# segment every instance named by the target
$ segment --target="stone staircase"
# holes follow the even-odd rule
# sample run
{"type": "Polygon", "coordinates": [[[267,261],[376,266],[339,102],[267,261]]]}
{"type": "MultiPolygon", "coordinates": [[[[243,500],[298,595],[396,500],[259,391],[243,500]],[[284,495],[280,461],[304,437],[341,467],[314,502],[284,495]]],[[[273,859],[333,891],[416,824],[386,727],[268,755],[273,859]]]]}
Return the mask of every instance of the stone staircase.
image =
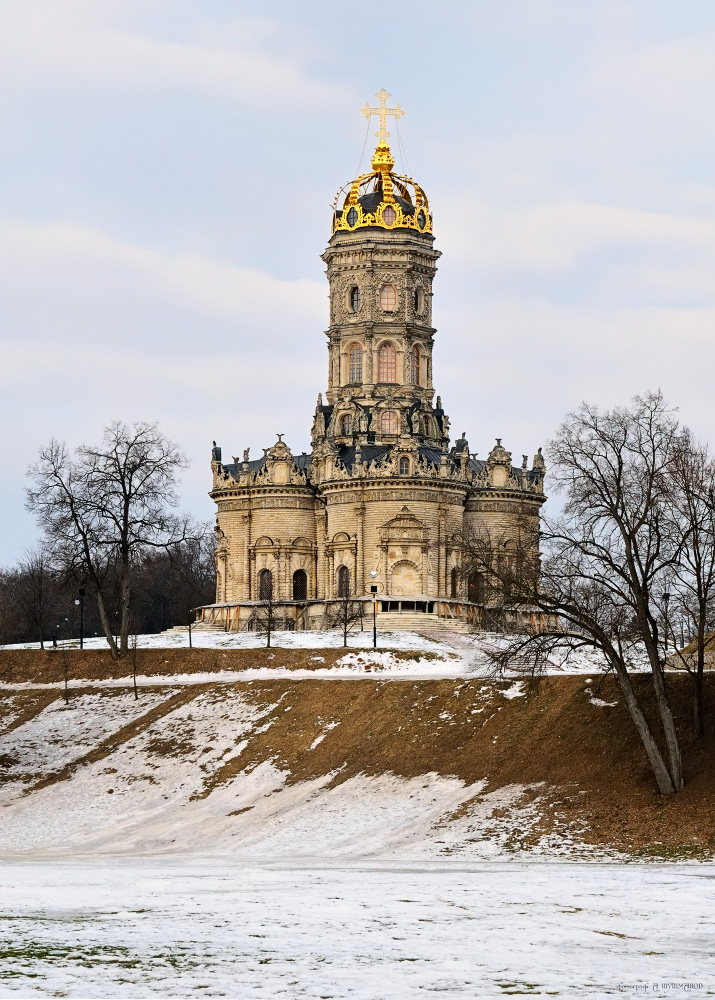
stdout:
{"type": "Polygon", "coordinates": [[[423,634],[428,638],[458,635],[465,637],[474,634],[474,629],[465,620],[454,618],[443,618],[433,614],[405,611],[407,612],[389,612],[379,613],[377,617],[377,624],[378,630],[393,631],[411,631],[423,634]]]}
{"type": "MultiPolygon", "coordinates": [[[[225,632],[225,626],[219,623],[214,624],[203,622],[192,625],[192,633],[200,632],[204,633],[211,632],[209,633],[225,632]]],[[[188,635],[188,626],[184,625],[177,625],[165,630],[160,634],[167,635],[188,635]]]]}

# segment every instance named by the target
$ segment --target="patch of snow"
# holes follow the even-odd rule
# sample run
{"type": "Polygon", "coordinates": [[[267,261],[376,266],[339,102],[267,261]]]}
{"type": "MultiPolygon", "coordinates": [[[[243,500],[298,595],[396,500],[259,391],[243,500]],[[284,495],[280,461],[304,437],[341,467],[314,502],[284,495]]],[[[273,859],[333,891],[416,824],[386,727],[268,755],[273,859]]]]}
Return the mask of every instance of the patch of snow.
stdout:
{"type": "Polygon", "coordinates": [[[500,690],[500,693],[506,698],[510,700],[518,697],[522,697],[525,695],[524,688],[524,681],[514,681],[509,688],[500,690]]]}

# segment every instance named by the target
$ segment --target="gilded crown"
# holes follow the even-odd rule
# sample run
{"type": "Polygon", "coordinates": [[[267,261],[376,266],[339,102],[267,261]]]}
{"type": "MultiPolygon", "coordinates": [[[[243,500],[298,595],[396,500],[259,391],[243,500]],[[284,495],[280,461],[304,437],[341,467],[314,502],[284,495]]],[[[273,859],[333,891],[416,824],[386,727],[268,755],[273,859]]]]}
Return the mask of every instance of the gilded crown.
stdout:
{"type": "Polygon", "coordinates": [[[372,171],[359,176],[339,191],[333,205],[333,232],[354,230],[371,227],[386,229],[410,229],[422,233],[432,234],[432,219],[427,198],[423,190],[412,178],[393,173],[394,159],[387,143],[383,138],[378,144],[371,162],[372,171]]]}

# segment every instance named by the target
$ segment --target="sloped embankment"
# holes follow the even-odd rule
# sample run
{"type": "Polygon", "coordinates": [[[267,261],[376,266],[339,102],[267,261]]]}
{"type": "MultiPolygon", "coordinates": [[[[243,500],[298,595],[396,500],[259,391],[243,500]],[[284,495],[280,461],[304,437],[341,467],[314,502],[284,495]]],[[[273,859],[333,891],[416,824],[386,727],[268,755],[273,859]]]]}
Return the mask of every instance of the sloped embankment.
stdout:
{"type": "MultiPolygon", "coordinates": [[[[714,741],[697,744],[682,723],[689,786],[670,802],[657,795],[645,759],[612,683],[563,675],[546,679],[534,693],[513,682],[493,683],[480,679],[280,679],[144,686],[137,702],[128,689],[85,687],[73,690],[68,708],[54,689],[4,690],[1,706],[0,850],[9,855],[47,853],[229,851],[244,856],[434,857],[444,854],[481,858],[513,850],[557,851],[571,857],[600,847],[663,856],[704,855],[715,847],[714,741]]],[[[685,721],[690,693],[686,678],[674,677],[672,685],[679,712],[685,721]]]]}

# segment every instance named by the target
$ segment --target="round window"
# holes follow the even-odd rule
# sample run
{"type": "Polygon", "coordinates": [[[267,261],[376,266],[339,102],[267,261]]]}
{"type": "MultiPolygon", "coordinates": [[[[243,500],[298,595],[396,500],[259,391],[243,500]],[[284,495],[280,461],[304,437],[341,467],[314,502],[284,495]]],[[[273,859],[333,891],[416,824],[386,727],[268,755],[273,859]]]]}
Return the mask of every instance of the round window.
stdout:
{"type": "Polygon", "coordinates": [[[424,229],[426,222],[426,216],[424,210],[419,211],[417,219],[420,229],[424,229]]]}
{"type": "Polygon", "coordinates": [[[358,214],[355,208],[351,207],[347,214],[347,221],[349,226],[354,226],[357,222],[358,218],[358,214]]]}
{"type": "Polygon", "coordinates": [[[397,216],[394,208],[390,204],[383,210],[382,217],[383,221],[386,226],[391,226],[395,223],[397,216]]]}
{"type": "Polygon", "coordinates": [[[384,284],[380,289],[380,308],[386,312],[394,312],[396,308],[397,298],[397,294],[395,286],[391,284],[384,284]]]}

